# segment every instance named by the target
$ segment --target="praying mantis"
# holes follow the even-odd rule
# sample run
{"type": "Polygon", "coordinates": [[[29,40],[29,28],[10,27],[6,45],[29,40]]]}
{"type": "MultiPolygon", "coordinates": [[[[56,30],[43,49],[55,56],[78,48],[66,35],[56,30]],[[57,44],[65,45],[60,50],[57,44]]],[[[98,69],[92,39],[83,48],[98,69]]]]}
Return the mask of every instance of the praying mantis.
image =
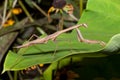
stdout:
{"type": "MultiPolygon", "coordinates": [[[[14,48],[21,48],[33,45],[34,44],[41,44],[46,43],[50,40],[54,40],[53,41],[61,34],[71,30],[76,29],[78,38],[79,41],[82,42],[94,44],[100,43],[99,44],[103,46],[106,44],[102,41],[92,40],[84,39],[79,29],[78,28],[83,26],[83,27],[87,28],[87,24],[78,24],[73,26],[72,26],[68,28],[58,31],[45,37],[36,39],[36,40],[31,41],[22,45],[21,45],[14,48]]],[[[53,1],[53,5],[48,11],[48,15],[49,19],[48,20],[50,19],[50,13],[54,11],[59,12],[57,11],[62,11],[62,10],[66,12],[70,17],[77,21],[79,20],[73,15],[73,11],[74,9],[72,5],[70,4],[65,4],[67,3],[63,0],[55,0],[53,1]],[[61,3],[58,1],[62,1],[62,4],[60,5],[56,5],[57,3],[61,3]]]]}
{"type": "MultiPolygon", "coordinates": [[[[46,43],[50,40],[54,40],[53,41],[61,34],[71,30],[76,29],[78,30],[78,28],[83,26],[83,27],[87,28],[87,25],[85,24],[78,24],[76,25],[75,25],[60,31],[58,31],[52,34],[42,38],[39,38],[37,39],[24,44],[16,47],[14,48],[21,48],[30,46],[36,44],[42,44],[46,43]]],[[[82,42],[88,43],[95,44],[99,43],[100,45],[104,45],[106,44],[102,41],[92,40],[85,39],[83,38],[81,33],[80,32],[79,30],[77,33],[79,35],[78,40],[82,42]]]]}

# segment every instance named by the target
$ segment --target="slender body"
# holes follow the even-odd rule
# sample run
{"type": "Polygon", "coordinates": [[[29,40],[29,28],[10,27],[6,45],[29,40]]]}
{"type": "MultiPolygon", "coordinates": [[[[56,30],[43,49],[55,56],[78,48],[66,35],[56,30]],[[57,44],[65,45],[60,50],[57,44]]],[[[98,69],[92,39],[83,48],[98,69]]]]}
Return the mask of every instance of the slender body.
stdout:
{"type": "MultiPolygon", "coordinates": [[[[14,47],[17,48],[21,48],[29,46],[35,44],[39,44],[46,43],[50,40],[56,40],[54,39],[58,37],[56,36],[59,36],[61,34],[74,29],[78,29],[78,27],[84,26],[82,27],[87,27],[87,25],[85,24],[79,24],[68,28],[54,33],[43,38],[39,38],[35,40],[31,41],[20,46],[14,47]]],[[[82,33],[78,33],[80,37],[81,36],[80,38],[79,36],[80,41],[84,40],[83,39],[82,35],[80,34],[82,33]]]]}

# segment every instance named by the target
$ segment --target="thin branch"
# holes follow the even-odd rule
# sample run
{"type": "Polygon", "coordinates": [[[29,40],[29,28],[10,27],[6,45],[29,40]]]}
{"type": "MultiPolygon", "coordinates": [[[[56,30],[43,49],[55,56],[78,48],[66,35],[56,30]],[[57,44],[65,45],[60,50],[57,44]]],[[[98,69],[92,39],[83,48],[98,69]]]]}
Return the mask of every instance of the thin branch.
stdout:
{"type": "Polygon", "coordinates": [[[48,18],[48,16],[45,12],[45,11],[40,8],[36,3],[32,1],[32,3],[42,14],[48,18]]]}
{"type": "Polygon", "coordinates": [[[27,15],[31,22],[35,21],[34,20],[28,11],[23,4],[21,0],[18,1],[20,5],[24,11],[26,15],[27,15]]]}
{"type": "MultiPolygon", "coordinates": [[[[11,10],[10,9],[8,13],[7,14],[6,16],[7,7],[8,1],[8,0],[6,0],[4,6],[3,17],[2,24],[0,26],[0,30],[4,24],[8,18],[9,18],[11,14],[11,10]]],[[[17,0],[14,0],[13,5],[12,3],[12,8],[14,8],[17,3],[17,0]]]]}
{"type": "Polygon", "coordinates": [[[7,71],[7,75],[8,74],[10,80],[13,80],[12,73],[11,75],[10,71],[7,71]]]}
{"type": "Polygon", "coordinates": [[[18,0],[14,0],[13,5],[12,3],[12,8],[14,8],[17,3],[18,0]]]}
{"type": "Polygon", "coordinates": [[[6,20],[5,20],[7,9],[8,0],[5,0],[4,4],[4,8],[3,13],[2,22],[0,26],[0,30],[1,29],[6,20]]]}

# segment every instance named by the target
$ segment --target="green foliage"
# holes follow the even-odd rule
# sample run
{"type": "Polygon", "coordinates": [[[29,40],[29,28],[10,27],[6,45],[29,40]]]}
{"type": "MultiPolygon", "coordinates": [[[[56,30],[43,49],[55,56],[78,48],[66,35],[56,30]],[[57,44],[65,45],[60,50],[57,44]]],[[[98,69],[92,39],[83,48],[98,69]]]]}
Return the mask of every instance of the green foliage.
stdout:
{"type": "Polygon", "coordinates": [[[41,64],[45,64],[52,63],[44,73],[45,79],[48,80],[52,80],[52,71],[58,68],[60,68],[66,65],[68,65],[72,57],[72,62],[76,62],[81,61],[84,59],[82,58],[91,57],[97,57],[95,58],[101,57],[105,57],[109,55],[107,54],[119,54],[120,48],[120,34],[118,34],[120,29],[120,22],[119,24],[120,16],[119,18],[120,10],[119,11],[120,4],[119,6],[120,2],[119,0],[88,0],[88,2],[87,7],[82,16],[78,24],[83,23],[87,23],[89,28],[87,29],[81,29],[84,36],[86,38],[94,40],[99,40],[104,41],[108,43],[104,48],[97,44],[90,44],[82,43],[78,42],[76,32],[74,31],[71,33],[67,34],[63,34],[59,36],[56,40],[56,42],[50,41],[48,43],[44,44],[37,44],[26,48],[20,49],[20,51],[16,54],[15,52],[9,51],[4,64],[4,68],[3,72],[6,71],[10,70],[14,71],[17,70],[21,70],[34,65],[41,64]],[[110,39],[111,37],[111,39],[109,42],[107,41],[110,39]],[[59,67],[58,66],[58,61],[59,63],[59,67]]]}

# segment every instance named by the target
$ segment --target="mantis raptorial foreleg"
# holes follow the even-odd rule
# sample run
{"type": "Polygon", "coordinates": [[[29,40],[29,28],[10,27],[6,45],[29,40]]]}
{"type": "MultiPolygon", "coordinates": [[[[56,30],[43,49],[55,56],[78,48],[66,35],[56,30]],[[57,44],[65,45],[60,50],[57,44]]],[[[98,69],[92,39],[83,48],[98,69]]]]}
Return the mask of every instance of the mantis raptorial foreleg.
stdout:
{"type": "MultiPolygon", "coordinates": [[[[82,34],[78,28],[76,28],[78,39],[81,43],[82,42],[93,44],[97,44],[97,43],[103,46],[105,46],[106,43],[102,41],[92,40],[84,39],[84,36],[83,38],[82,34]]],[[[69,14],[70,17],[77,21],[79,20],[72,14],[69,14]]]]}
{"type": "Polygon", "coordinates": [[[92,40],[84,39],[79,29],[77,28],[76,30],[78,35],[78,39],[81,43],[82,42],[93,44],[97,44],[97,43],[103,46],[105,46],[106,43],[102,41],[92,40]]]}

